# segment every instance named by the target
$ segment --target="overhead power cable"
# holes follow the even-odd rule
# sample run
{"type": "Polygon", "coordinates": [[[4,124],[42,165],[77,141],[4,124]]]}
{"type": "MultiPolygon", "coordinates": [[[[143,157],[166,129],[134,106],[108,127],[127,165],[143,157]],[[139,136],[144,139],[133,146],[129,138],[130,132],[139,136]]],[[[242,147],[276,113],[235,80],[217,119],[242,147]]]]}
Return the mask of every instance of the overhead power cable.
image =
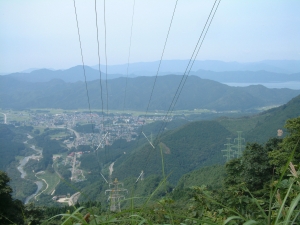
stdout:
{"type": "Polygon", "coordinates": [[[166,39],[164,45],[163,49],[159,63],[159,64],[155,78],[154,82],[150,96],[146,111],[146,117],[147,115],[152,97],[154,90],[157,79],[159,73],[162,60],[165,50],[169,35],[172,24],[176,9],[178,1],[179,0],[176,0],[175,6],[173,12],[171,20],[168,31],[166,39]]]}
{"type": "MultiPolygon", "coordinates": [[[[173,111],[185,83],[193,65],[196,58],[199,52],[203,42],[205,38],[216,12],[221,1],[222,0],[215,0],[215,1],[208,17],[201,33],[198,40],[188,64],[176,91],[173,98],[168,110],[165,116],[154,143],[154,145],[158,145],[162,134],[168,122],[167,118],[172,112],[173,111]],[[203,40],[200,42],[201,38],[203,40]]],[[[146,164],[146,168],[148,164],[148,159],[152,151],[149,150],[148,154],[146,158],[146,164]]]]}
{"type": "MultiPolygon", "coordinates": [[[[174,8],[171,19],[168,30],[166,38],[162,52],[158,68],[156,74],[155,78],[151,91],[150,97],[148,102],[147,107],[145,114],[146,115],[147,115],[149,108],[152,97],[154,90],[157,78],[160,68],[162,60],[166,46],[168,39],[171,28],[173,21],[174,16],[175,14],[178,1],[179,0],[176,0],[174,8]]],[[[140,132],[138,136],[138,140],[136,142],[136,148],[138,145],[139,141],[142,134],[144,135],[148,142],[152,147],[153,148],[155,148],[144,133],[143,130],[144,125],[143,123],[140,132]]],[[[133,160],[132,158],[131,160],[133,160]]]]}
{"type": "MultiPolygon", "coordinates": [[[[106,24],[106,1],[104,0],[104,22],[105,38],[104,36],[105,42],[105,65],[106,77],[105,82],[106,80],[106,110],[107,118],[109,114],[108,99],[108,89],[107,72],[107,32],[106,27],[107,29],[106,24]]],[[[109,120],[108,122],[108,126],[107,124],[108,128],[107,129],[109,135],[109,127],[110,129],[109,120]]],[[[105,146],[105,156],[106,154],[106,144],[105,146]]]]}
{"type": "Polygon", "coordinates": [[[167,112],[164,118],[164,122],[159,130],[157,137],[160,137],[166,126],[168,122],[166,119],[170,116],[173,111],[185,84],[191,70],[199,52],[202,46],[204,40],[212,22],[216,12],[218,8],[221,1],[222,0],[215,0],[214,4],[207,19],[204,27],[198,40],[191,57],[183,75],[179,85],[174,96],[167,112]]]}
{"type": "MultiPolygon", "coordinates": [[[[166,38],[162,52],[159,63],[158,67],[154,81],[151,91],[150,97],[148,102],[145,114],[145,116],[147,116],[149,109],[150,104],[152,99],[153,94],[157,79],[160,69],[161,64],[164,54],[168,39],[171,28],[173,21],[173,20],[175,13],[178,1],[179,0],[176,0],[174,8],[171,19],[168,30],[166,38]]],[[[143,131],[144,124],[143,122],[140,133],[138,136],[139,137],[140,137],[143,131]]],[[[137,143],[138,145],[138,142],[137,143]]]]}
{"type": "Polygon", "coordinates": [[[98,63],[99,77],[101,96],[101,102],[102,118],[102,128],[104,128],[104,114],[103,107],[104,109],[103,104],[103,96],[102,79],[101,64],[100,55],[100,51],[99,36],[98,21],[97,6],[96,2],[98,1],[95,0],[95,9],[96,21],[97,37],[98,56],[98,63]]]}
{"type": "Polygon", "coordinates": [[[220,0],[217,5],[216,10],[215,10],[211,20],[210,20],[207,30],[206,29],[205,34],[197,51],[196,55],[195,55],[192,63],[187,74],[186,74],[184,82],[181,87],[180,91],[178,95],[171,111],[171,113],[172,113],[181,93],[187,79],[190,73],[195,61],[202,46],[203,42],[205,38],[209,28],[211,24],[216,12],[221,1],[222,0],[220,0]]]}
{"type": "MultiPolygon", "coordinates": [[[[74,8],[75,12],[76,20],[78,34],[80,49],[82,62],[84,77],[85,85],[87,97],[89,110],[91,119],[92,131],[94,137],[95,132],[94,131],[94,124],[93,124],[91,108],[90,103],[90,99],[87,84],[86,74],[84,60],[82,47],[81,40],[79,25],[78,20],[76,5],[75,0],[73,0],[74,4],[74,8]]],[[[100,67],[100,58],[98,32],[97,16],[96,1],[95,2],[95,6],[96,20],[97,36],[98,50],[98,55],[99,65],[100,67]]],[[[102,107],[102,116],[103,114],[103,107],[102,92],[101,75],[101,71],[99,67],[100,80],[101,95],[102,107]]],[[[94,143],[92,139],[92,147],[94,143]]],[[[98,155],[97,158],[98,160],[98,155]]],[[[98,162],[99,164],[99,161],[98,162]]]]}
{"type": "MultiPolygon", "coordinates": [[[[95,11],[96,21],[97,39],[97,45],[98,61],[99,79],[100,88],[101,104],[102,122],[102,132],[104,129],[104,114],[103,97],[102,79],[101,65],[100,54],[99,33],[98,22],[98,20],[97,5],[96,0],[95,1],[95,11]]],[[[96,156],[99,166],[100,166],[99,158],[98,155],[98,151],[97,151],[101,144],[101,142],[100,141],[98,148],[96,150],[96,156]]],[[[105,151],[105,160],[107,160],[106,153],[105,151]]],[[[104,140],[107,134],[107,132],[104,138],[104,140]]],[[[101,135],[100,131],[99,129],[99,132],[101,135]]]]}
{"type": "Polygon", "coordinates": [[[92,131],[94,135],[94,130],[92,116],[90,102],[89,94],[87,84],[86,74],[84,61],[82,47],[80,33],[78,21],[78,18],[76,9],[76,5],[75,0],[73,0],[74,4],[75,15],[76,19],[77,28],[79,41],[80,50],[81,54],[82,64],[83,71],[85,84],[87,98],[88,104],[90,115],[92,127],[92,131]]]}
{"type": "Polygon", "coordinates": [[[104,20],[105,36],[105,57],[106,65],[105,63],[106,77],[106,97],[107,97],[106,101],[107,111],[107,116],[108,114],[108,91],[107,76],[107,45],[106,41],[107,43],[106,36],[107,36],[106,33],[106,1],[104,0],[104,20]]]}
{"type": "Polygon", "coordinates": [[[127,73],[125,86],[124,97],[123,107],[123,111],[124,113],[126,102],[127,86],[128,76],[129,70],[129,66],[131,51],[132,34],[133,26],[134,13],[135,5],[135,0],[133,2],[132,16],[131,23],[130,39],[129,46],[129,51],[127,65],[127,73]]]}

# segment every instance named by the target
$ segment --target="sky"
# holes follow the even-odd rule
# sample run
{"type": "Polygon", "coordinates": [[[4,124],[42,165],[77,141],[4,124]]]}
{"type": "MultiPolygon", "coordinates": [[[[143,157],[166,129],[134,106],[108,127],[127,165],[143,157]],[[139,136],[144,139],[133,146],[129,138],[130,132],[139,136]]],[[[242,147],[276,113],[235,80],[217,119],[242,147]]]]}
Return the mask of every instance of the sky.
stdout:
{"type": "MultiPolygon", "coordinates": [[[[255,62],[263,60],[300,60],[300,0],[222,0],[197,58],[199,60],[215,60],[245,62],[255,62]]],[[[0,73],[7,73],[20,71],[32,68],[66,69],[76,65],[82,65],[73,0],[0,0],[0,73]]],[[[108,65],[123,64],[129,62],[146,62],[160,60],[176,0],[135,0],[132,33],[132,39],[129,59],[130,34],[134,0],[105,0],[106,41],[107,61],[108,65]]],[[[192,53],[213,4],[214,0],[178,0],[174,18],[163,58],[164,60],[181,59],[189,59],[192,53]]],[[[95,4],[95,0],[75,0],[76,5],[83,52],[84,64],[91,66],[98,64],[98,55],[95,4]]],[[[104,0],[96,0],[97,7],[101,64],[105,64],[105,53],[104,0]]]]}

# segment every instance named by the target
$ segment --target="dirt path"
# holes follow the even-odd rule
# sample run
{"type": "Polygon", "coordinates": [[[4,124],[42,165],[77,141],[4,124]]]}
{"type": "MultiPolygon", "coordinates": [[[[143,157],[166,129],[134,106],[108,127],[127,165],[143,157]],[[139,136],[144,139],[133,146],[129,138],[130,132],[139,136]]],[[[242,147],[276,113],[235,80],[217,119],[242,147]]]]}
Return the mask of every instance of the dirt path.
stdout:
{"type": "Polygon", "coordinates": [[[113,172],[113,167],[115,162],[114,162],[110,164],[109,169],[109,176],[111,176],[113,172]]]}

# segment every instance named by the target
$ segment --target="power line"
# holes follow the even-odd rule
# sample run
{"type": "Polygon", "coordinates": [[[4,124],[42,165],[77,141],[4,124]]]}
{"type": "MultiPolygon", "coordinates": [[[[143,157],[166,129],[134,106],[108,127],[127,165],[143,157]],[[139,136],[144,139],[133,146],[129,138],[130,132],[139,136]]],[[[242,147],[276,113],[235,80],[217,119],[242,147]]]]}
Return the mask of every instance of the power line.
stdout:
{"type": "Polygon", "coordinates": [[[187,79],[190,73],[194,63],[201,48],[204,40],[211,24],[216,12],[221,1],[221,0],[218,3],[218,4],[215,11],[214,12],[212,18],[209,23],[208,28],[207,28],[204,36],[198,49],[193,61],[191,66],[189,70],[187,76],[186,74],[185,80],[178,95],[173,107],[172,111],[173,111],[176,104],[183,88],[183,86],[184,86],[187,79]]]}
{"type": "Polygon", "coordinates": [[[83,70],[84,74],[85,85],[87,97],[89,110],[91,119],[92,129],[93,134],[94,134],[94,130],[92,116],[90,104],[90,101],[89,94],[87,85],[86,74],[84,60],[83,55],[82,46],[81,42],[80,33],[78,21],[78,18],[76,8],[75,0],[73,0],[74,4],[74,8],[75,12],[76,20],[78,35],[80,48],[82,63],[83,70]]]}
{"type": "MultiPolygon", "coordinates": [[[[203,28],[193,52],[188,64],[183,75],[181,80],[175,93],[171,103],[166,114],[165,119],[168,116],[170,111],[172,112],[174,108],[179,96],[181,93],[182,88],[184,84],[186,80],[185,77],[191,62],[198,46],[203,35],[205,29],[210,18],[214,8],[217,1],[217,0],[214,3],[214,4],[207,19],[204,27],[203,28]],[[179,90],[179,95],[178,93],[179,90]],[[183,81],[183,85],[182,84],[183,81]],[[174,102],[175,100],[175,104],[174,102]]],[[[159,136],[161,132],[162,133],[165,128],[167,124],[167,123],[164,119],[164,121],[162,124],[161,128],[160,128],[157,136],[159,136]]]]}
{"type": "MultiPolygon", "coordinates": [[[[177,5],[178,0],[176,0],[176,1],[172,15],[167,34],[163,49],[160,60],[157,72],[155,78],[152,88],[150,96],[147,107],[145,115],[146,117],[149,109],[149,106],[151,101],[154,89],[158,75],[160,68],[161,64],[165,49],[168,39],[170,31],[173,21],[173,20],[175,13],[177,5]]],[[[136,143],[136,147],[138,146],[141,135],[143,134],[146,138],[147,139],[146,135],[143,133],[144,123],[143,123],[141,128],[140,133],[138,136],[136,143]]],[[[149,151],[149,153],[148,156],[150,153],[149,151]]],[[[149,143],[151,143],[150,141],[149,143]]],[[[146,164],[147,166],[147,163],[146,164]]]]}
{"type": "MultiPolygon", "coordinates": [[[[92,117],[90,102],[89,94],[87,84],[85,67],[83,55],[83,53],[81,41],[79,26],[75,0],[73,0],[74,4],[74,8],[75,12],[76,20],[78,34],[80,47],[81,53],[82,62],[84,74],[86,91],[87,95],[89,110],[91,119],[93,138],[94,136],[94,127],[92,117]]],[[[98,32],[97,16],[96,1],[96,0],[95,1],[95,7],[96,19],[97,37],[98,49],[98,53],[99,67],[100,67],[100,56],[98,32]]],[[[102,89],[101,76],[101,72],[100,68],[99,68],[100,80],[101,95],[102,109],[102,116],[103,114],[103,108],[102,89]]],[[[100,166],[100,164],[98,160],[98,153],[97,156],[97,160],[100,166]]],[[[92,139],[92,147],[94,143],[92,139]]],[[[102,120],[103,122],[103,119],[102,120]]]]}
{"type": "MultiPolygon", "coordinates": [[[[147,106],[145,115],[146,117],[149,109],[149,108],[152,97],[156,83],[157,79],[161,64],[164,53],[168,39],[170,31],[173,21],[173,20],[175,13],[178,1],[179,0],[176,0],[176,1],[173,12],[169,26],[169,27],[163,49],[159,63],[159,65],[157,71],[152,88],[149,100],[147,106]]],[[[137,136],[140,137],[143,131],[144,123],[142,125],[140,134],[137,136]]],[[[137,140],[137,144],[138,146],[138,142],[137,140]]],[[[139,141],[139,138],[138,139],[139,141]]]]}
{"type": "Polygon", "coordinates": [[[106,98],[107,97],[106,101],[107,111],[107,115],[108,113],[108,91],[107,76],[107,45],[106,40],[107,42],[106,38],[107,34],[106,36],[106,6],[105,2],[107,1],[104,0],[104,20],[105,36],[105,55],[106,67],[105,65],[106,71],[106,96],[107,94],[106,98]]]}
{"type": "Polygon", "coordinates": [[[96,21],[97,37],[98,54],[99,71],[100,83],[101,97],[101,101],[102,117],[102,128],[104,128],[104,120],[103,103],[103,97],[102,90],[103,92],[102,83],[102,76],[100,62],[101,64],[100,57],[99,36],[98,22],[97,9],[96,0],[95,1],[95,9],[96,21]]]}
{"type": "MultiPolygon", "coordinates": [[[[96,21],[97,39],[98,61],[99,79],[100,88],[101,98],[101,103],[102,121],[102,130],[104,130],[104,122],[103,99],[103,95],[102,90],[103,92],[102,83],[102,76],[101,69],[100,52],[99,35],[98,22],[98,18],[97,7],[96,0],[95,1],[95,11],[96,21]]],[[[98,155],[98,151],[96,149],[96,155],[99,166],[100,168],[100,164],[98,155]]],[[[106,153],[105,151],[105,158],[107,161],[106,153]]],[[[100,131],[99,132],[100,134],[100,131]]],[[[105,137],[104,138],[105,140],[105,137]]],[[[101,142],[100,143],[101,145],[101,142]]]]}
{"type": "MultiPolygon", "coordinates": [[[[172,113],[185,83],[193,65],[201,47],[204,40],[206,36],[208,30],[210,26],[216,12],[221,1],[222,0],[220,0],[215,8],[216,3],[218,0],[215,0],[214,4],[207,19],[204,27],[198,40],[188,64],[185,71],[183,75],[180,83],[176,91],[172,101],[166,114],[164,118],[164,120],[158,133],[156,138],[155,145],[158,145],[159,143],[160,138],[168,122],[167,120],[166,122],[166,118],[168,118],[168,115],[172,113]],[[192,60],[193,58],[193,61],[189,70],[188,69],[192,60]],[[203,38],[200,44],[200,41],[203,35],[203,37],[203,38]],[[199,44],[199,47],[196,53],[196,50],[199,44]],[[206,31],[205,31],[206,26],[207,27],[206,31]],[[205,30],[204,37],[203,34],[205,30]],[[188,73],[185,72],[189,71],[188,72],[188,73]],[[213,16],[212,14],[213,11],[213,16]],[[207,22],[210,21],[209,23],[207,22]],[[206,25],[209,24],[208,26],[206,25]]],[[[149,150],[149,152],[146,159],[146,168],[148,164],[148,159],[152,151],[149,150]]]]}
{"type": "MultiPolygon", "coordinates": [[[[104,0],[104,20],[105,36],[105,57],[106,65],[105,63],[106,77],[106,81],[105,79],[106,85],[106,103],[107,119],[109,114],[108,101],[108,90],[107,73],[107,42],[106,25],[106,1],[104,0]]],[[[108,126],[107,124],[108,128],[107,127],[108,134],[109,134],[109,130],[110,126],[109,123],[109,119],[108,122],[108,126]]],[[[106,154],[106,144],[105,146],[105,156],[106,154]]],[[[108,136],[109,139],[109,135],[108,135],[108,136]]]]}
{"type": "Polygon", "coordinates": [[[129,73],[129,64],[130,60],[131,48],[132,35],[133,25],[134,12],[135,6],[135,0],[134,0],[133,5],[132,16],[130,37],[129,50],[128,58],[127,67],[127,73],[125,86],[124,97],[123,108],[123,113],[125,109],[126,96],[127,90],[128,71],[129,73]]]}
{"type": "MultiPolygon", "coordinates": [[[[205,25],[198,40],[188,64],[185,71],[183,75],[180,83],[178,87],[171,103],[165,117],[166,118],[172,113],[178,100],[187,79],[191,70],[202,45],[210,26],[213,19],[217,10],[221,0],[220,0],[219,1],[216,7],[215,8],[216,3],[218,0],[216,0],[210,12],[209,16],[206,21],[205,25]],[[202,41],[200,43],[200,41],[202,37],[202,41]],[[192,65],[191,63],[192,60],[192,65]]],[[[165,128],[168,122],[164,120],[164,121],[158,133],[157,137],[161,136],[161,134],[165,128]]]]}
{"type": "Polygon", "coordinates": [[[173,20],[177,5],[178,0],[176,0],[175,6],[173,12],[171,20],[168,31],[166,39],[164,45],[163,49],[159,63],[159,64],[155,78],[151,93],[149,101],[147,106],[146,113],[146,117],[149,109],[149,108],[152,97],[154,90],[157,79],[161,64],[164,53],[168,39],[169,35],[173,20]]]}

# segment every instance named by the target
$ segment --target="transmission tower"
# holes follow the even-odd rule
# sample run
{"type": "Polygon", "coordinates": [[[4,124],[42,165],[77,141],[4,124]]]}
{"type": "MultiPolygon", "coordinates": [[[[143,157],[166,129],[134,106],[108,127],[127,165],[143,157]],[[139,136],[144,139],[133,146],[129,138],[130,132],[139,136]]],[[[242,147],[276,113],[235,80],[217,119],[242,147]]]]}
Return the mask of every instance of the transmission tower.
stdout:
{"type": "Polygon", "coordinates": [[[234,145],[230,143],[231,138],[227,138],[227,142],[229,143],[223,145],[227,146],[227,148],[223,150],[220,151],[225,152],[225,155],[222,156],[226,157],[226,162],[230,161],[233,157],[234,159],[234,150],[232,150],[231,146],[232,146],[234,145]]]}
{"type": "Polygon", "coordinates": [[[237,149],[235,152],[237,158],[238,158],[242,156],[242,148],[246,147],[245,146],[241,144],[246,141],[245,140],[245,139],[241,137],[242,131],[237,131],[238,135],[238,136],[239,137],[234,139],[234,143],[238,142],[237,143],[234,147],[237,149]]]}
{"type": "Polygon", "coordinates": [[[125,199],[125,197],[122,193],[126,192],[128,193],[127,189],[124,189],[123,187],[123,183],[119,182],[116,177],[116,179],[114,181],[109,183],[109,189],[105,191],[105,195],[108,191],[110,194],[110,195],[108,198],[109,201],[110,199],[110,211],[115,212],[119,212],[121,211],[120,206],[120,201],[124,199],[125,199]]]}

